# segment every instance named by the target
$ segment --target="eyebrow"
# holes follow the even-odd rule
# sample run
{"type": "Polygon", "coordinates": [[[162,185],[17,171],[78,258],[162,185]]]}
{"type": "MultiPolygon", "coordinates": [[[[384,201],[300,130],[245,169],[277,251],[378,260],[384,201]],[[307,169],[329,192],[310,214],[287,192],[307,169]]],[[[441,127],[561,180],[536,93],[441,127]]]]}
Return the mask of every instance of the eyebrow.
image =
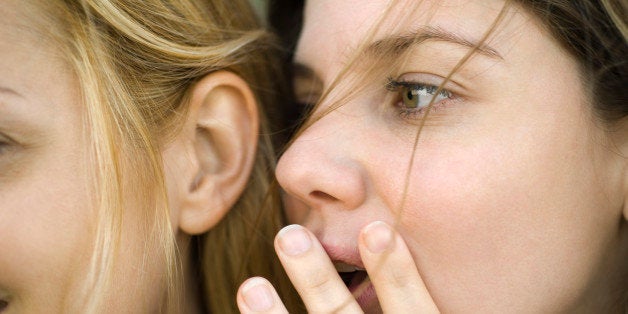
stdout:
{"type": "MultiPolygon", "coordinates": [[[[401,55],[412,47],[429,40],[449,42],[472,49],[476,49],[482,55],[495,59],[503,60],[503,57],[492,47],[486,44],[470,39],[468,39],[454,33],[439,28],[426,26],[412,32],[399,35],[395,35],[378,40],[368,45],[364,51],[368,55],[376,60],[389,56],[391,52],[395,58],[401,55]]],[[[310,66],[305,63],[293,60],[291,67],[293,77],[302,77],[308,79],[313,79],[320,80],[320,78],[314,70],[310,66]]]]}
{"type": "Polygon", "coordinates": [[[503,60],[502,56],[493,48],[486,44],[470,39],[465,38],[457,34],[435,27],[423,27],[415,31],[399,35],[392,36],[375,41],[366,47],[365,53],[375,58],[381,58],[391,53],[395,56],[399,56],[415,45],[418,45],[426,41],[431,40],[448,42],[464,46],[473,49],[477,47],[477,51],[481,54],[491,58],[503,60]]]}

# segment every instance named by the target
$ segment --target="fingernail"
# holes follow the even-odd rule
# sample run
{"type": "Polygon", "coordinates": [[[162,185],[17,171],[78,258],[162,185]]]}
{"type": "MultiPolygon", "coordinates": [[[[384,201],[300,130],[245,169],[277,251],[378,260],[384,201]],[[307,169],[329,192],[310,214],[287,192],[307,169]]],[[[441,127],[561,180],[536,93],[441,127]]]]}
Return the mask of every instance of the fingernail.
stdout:
{"type": "Polygon", "coordinates": [[[246,282],[242,289],[244,300],[248,307],[253,311],[257,312],[261,312],[269,310],[273,307],[274,303],[273,296],[271,291],[266,280],[259,278],[252,278],[246,282]]]}
{"type": "Polygon", "coordinates": [[[393,241],[394,231],[385,223],[380,221],[376,221],[366,226],[363,230],[363,234],[366,246],[370,252],[375,253],[380,253],[384,251],[390,247],[393,241]]]}
{"type": "Polygon", "coordinates": [[[296,225],[290,225],[283,228],[278,234],[279,245],[283,252],[284,252],[288,255],[295,256],[303,253],[307,251],[311,247],[312,243],[309,235],[302,226],[296,225]]]}

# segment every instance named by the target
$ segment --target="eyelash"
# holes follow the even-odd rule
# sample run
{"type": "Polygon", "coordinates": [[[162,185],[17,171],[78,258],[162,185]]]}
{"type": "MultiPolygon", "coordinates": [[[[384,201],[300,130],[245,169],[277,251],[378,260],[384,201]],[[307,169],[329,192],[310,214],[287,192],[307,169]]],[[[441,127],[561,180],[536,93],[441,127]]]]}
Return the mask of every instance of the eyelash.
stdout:
{"type": "Polygon", "coordinates": [[[5,141],[0,140],[0,155],[2,155],[8,151],[9,149],[9,145],[11,145],[7,142],[3,142],[5,141]]]}
{"type": "MultiPolygon", "coordinates": [[[[404,96],[410,95],[418,97],[419,105],[422,98],[427,95],[421,95],[421,92],[425,93],[432,94],[438,90],[438,86],[435,85],[418,82],[399,80],[389,77],[385,86],[388,91],[399,93],[395,99],[395,106],[398,110],[401,118],[416,119],[425,114],[427,106],[432,98],[430,97],[424,106],[417,108],[410,108],[404,104],[404,96]]],[[[448,90],[443,88],[436,97],[442,97],[442,100],[436,100],[432,105],[431,111],[432,110],[441,108],[457,98],[456,96],[448,90]]]]}

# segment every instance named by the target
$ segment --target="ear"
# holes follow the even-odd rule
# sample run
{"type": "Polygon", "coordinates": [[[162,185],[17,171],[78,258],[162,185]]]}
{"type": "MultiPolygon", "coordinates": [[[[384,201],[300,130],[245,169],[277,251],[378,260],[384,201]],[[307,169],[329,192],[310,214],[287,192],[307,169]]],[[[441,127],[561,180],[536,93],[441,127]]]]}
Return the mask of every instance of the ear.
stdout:
{"type": "Polygon", "coordinates": [[[177,211],[179,228],[185,233],[194,235],[206,232],[218,223],[228,212],[238,199],[246,186],[254,163],[258,136],[259,121],[256,100],[248,84],[236,74],[225,71],[210,73],[192,87],[187,120],[181,132],[185,147],[181,153],[187,155],[185,159],[189,164],[182,168],[191,167],[187,174],[181,173],[185,189],[180,191],[177,211]]]}

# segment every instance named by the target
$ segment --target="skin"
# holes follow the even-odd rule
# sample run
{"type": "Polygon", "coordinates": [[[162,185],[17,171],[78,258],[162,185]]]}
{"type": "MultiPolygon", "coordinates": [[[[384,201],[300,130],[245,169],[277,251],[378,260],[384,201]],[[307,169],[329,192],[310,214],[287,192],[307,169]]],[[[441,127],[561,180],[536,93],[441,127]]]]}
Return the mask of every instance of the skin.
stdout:
{"type": "Polygon", "coordinates": [[[88,240],[74,235],[90,233],[90,211],[82,207],[90,202],[85,159],[87,144],[82,134],[85,130],[81,122],[81,110],[77,86],[69,68],[55,53],[50,46],[46,46],[40,53],[34,54],[29,46],[41,39],[38,34],[28,31],[16,32],[19,17],[11,7],[2,6],[2,15],[6,17],[0,31],[0,70],[3,74],[0,78],[0,127],[1,131],[0,178],[0,229],[0,246],[4,252],[0,258],[0,295],[9,298],[11,311],[15,303],[15,311],[32,312],[61,309],[63,300],[60,296],[69,290],[76,290],[80,284],[75,276],[66,276],[75,266],[85,270],[89,247],[88,240]]]}
{"type": "MultiPolygon", "coordinates": [[[[76,75],[57,43],[39,31],[43,27],[34,21],[46,21],[37,8],[23,5],[20,1],[7,1],[0,8],[0,72],[0,252],[0,313],[46,313],[83,312],[86,298],[90,291],[86,287],[97,220],[92,190],[90,126],[84,122],[85,109],[76,75]]],[[[256,101],[246,82],[233,73],[218,70],[202,78],[192,87],[188,114],[178,134],[163,147],[162,156],[173,229],[180,249],[184,269],[185,313],[196,313],[202,310],[196,274],[192,274],[188,248],[193,235],[205,233],[221,220],[233,205],[245,187],[250,173],[256,148],[258,123],[256,101]]],[[[121,236],[111,286],[102,293],[106,311],[120,313],[159,312],[164,296],[165,259],[154,248],[162,244],[145,239],[146,214],[141,212],[144,205],[126,193],[121,236]]],[[[44,29],[53,29],[58,25],[43,25],[44,29]]]]}
{"type": "MultiPolygon", "coordinates": [[[[412,155],[413,141],[424,114],[410,113],[399,104],[400,96],[383,88],[386,77],[438,86],[470,48],[435,38],[412,46],[397,67],[394,57],[373,57],[364,53],[315,111],[316,118],[348,91],[357,91],[337,109],[326,114],[305,129],[282,156],[277,167],[277,179],[286,192],[288,220],[308,229],[292,226],[279,234],[275,242],[278,253],[310,312],[324,312],[338,309],[343,312],[379,312],[432,311],[482,313],[525,312],[529,313],[607,311],[626,288],[620,279],[625,276],[628,242],[625,201],[626,193],[626,129],[621,123],[615,132],[606,132],[606,125],[595,118],[577,64],[528,13],[517,7],[511,7],[499,28],[485,42],[500,56],[476,54],[443,86],[453,94],[452,98],[434,104],[421,133],[416,154],[412,155]],[[369,297],[358,297],[358,302],[346,301],[350,296],[331,268],[331,262],[367,268],[381,304],[369,297]],[[303,233],[312,245],[295,255],[286,253],[303,233]],[[366,249],[370,233],[379,244],[393,242],[375,253],[366,249]],[[409,163],[412,157],[407,198],[399,212],[409,163]],[[368,77],[367,69],[380,69],[375,77],[368,77]]],[[[400,1],[385,18],[371,40],[365,36],[386,7],[387,1],[371,1],[360,6],[350,1],[307,1],[304,26],[294,58],[314,74],[297,79],[297,94],[319,84],[328,89],[360,44],[430,26],[478,41],[498,15],[504,1],[423,1],[414,12],[412,4],[400,1]]],[[[244,292],[253,288],[245,285],[241,291],[241,308],[248,312],[281,312],[280,301],[276,298],[262,311],[254,311],[244,292]]],[[[314,88],[309,96],[322,92],[314,88]]],[[[266,286],[255,278],[257,286],[266,286]]]]}

